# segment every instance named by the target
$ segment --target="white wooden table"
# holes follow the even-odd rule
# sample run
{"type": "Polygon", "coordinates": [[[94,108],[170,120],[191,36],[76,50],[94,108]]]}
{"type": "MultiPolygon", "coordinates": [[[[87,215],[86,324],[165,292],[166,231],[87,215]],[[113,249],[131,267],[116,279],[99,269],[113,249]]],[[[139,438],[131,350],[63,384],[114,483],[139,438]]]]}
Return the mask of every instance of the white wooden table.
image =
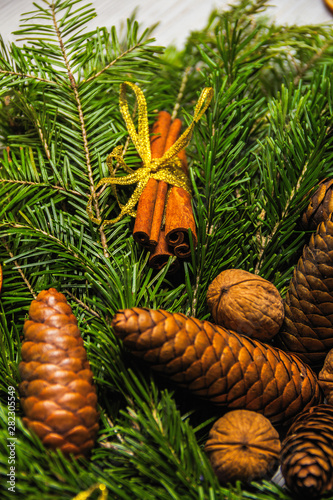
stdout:
{"type": "MultiPolygon", "coordinates": [[[[214,7],[224,8],[229,4],[235,3],[237,0],[90,0],[95,8],[98,16],[90,23],[89,28],[93,28],[97,26],[105,26],[109,27],[113,25],[117,27],[129,17],[137,6],[137,18],[144,28],[160,22],[154,33],[158,45],[167,45],[174,42],[181,49],[190,31],[200,29],[204,27],[211,11],[214,7]]],[[[270,4],[275,6],[269,9],[269,13],[277,22],[285,24],[311,24],[333,21],[333,16],[326,8],[323,0],[271,0],[270,4]]],[[[0,33],[6,42],[15,40],[11,33],[19,27],[20,13],[34,10],[33,0],[0,0],[0,33]]],[[[42,0],[36,0],[36,2],[43,4],[42,0]]]]}

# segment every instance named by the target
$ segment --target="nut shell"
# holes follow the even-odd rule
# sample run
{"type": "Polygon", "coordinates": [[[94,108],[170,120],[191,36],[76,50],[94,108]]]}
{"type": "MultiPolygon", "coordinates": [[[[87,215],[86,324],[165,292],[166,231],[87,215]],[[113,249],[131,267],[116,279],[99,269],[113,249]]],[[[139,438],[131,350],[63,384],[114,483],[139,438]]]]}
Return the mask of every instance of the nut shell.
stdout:
{"type": "Polygon", "coordinates": [[[211,429],[205,448],[213,469],[219,480],[223,484],[239,480],[245,482],[268,477],[272,472],[280,455],[281,445],[278,433],[267,418],[256,412],[244,410],[236,410],[228,413],[218,420],[211,429]]]}
{"type": "Polygon", "coordinates": [[[273,284],[261,277],[240,269],[229,269],[219,274],[213,281],[208,288],[207,299],[208,306],[216,323],[238,333],[263,341],[268,341],[274,337],[278,332],[283,322],[284,316],[284,308],[283,301],[277,289],[273,284]]]}

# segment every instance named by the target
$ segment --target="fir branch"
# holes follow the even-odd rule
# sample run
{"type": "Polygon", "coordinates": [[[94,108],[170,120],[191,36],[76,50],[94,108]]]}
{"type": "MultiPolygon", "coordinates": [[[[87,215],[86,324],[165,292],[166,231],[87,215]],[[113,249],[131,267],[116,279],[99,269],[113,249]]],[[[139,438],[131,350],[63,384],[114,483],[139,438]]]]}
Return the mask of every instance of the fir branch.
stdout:
{"type": "MultiPolygon", "coordinates": [[[[261,234],[261,230],[262,224],[258,227],[258,231],[256,237],[260,243],[260,247],[258,253],[257,259],[257,263],[254,272],[255,274],[259,274],[262,262],[262,258],[266,248],[270,243],[283,223],[284,220],[288,215],[290,207],[295,195],[299,190],[306,174],[310,162],[306,161],[303,169],[297,180],[296,185],[292,189],[284,207],[281,215],[281,219],[276,222],[272,230],[269,234],[265,236],[261,234]]],[[[260,213],[259,220],[264,221],[266,214],[265,208],[260,213]]]]}
{"type": "Polygon", "coordinates": [[[147,42],[139,42],[133,46],[128,48],[127,50],[122,53],[107,65],[98,72],[85,80],[84,79],[84,83],[88,83],[93,80],[97,78],[106,71],[108,70],[118,62],[137,49],[141,48],[147,42]]]}
{"type": "MultiPolygon", "coordinates": [[[[53,24],[55,29],[67,71],[68,76],[75,98],[79,115],[84,150],[85,152],[86,163],[90,185],[90,190],[94,205],[96,216],[98,219],[100,215],[98,202],[95,191],[89,148],[85,123],[78,87],[71,69],[60,30],[57,23],[55,11],[55,5],[51,4],[53,24]]],[[[109,257],[109,253],[107,247],[107,241],[103,226],[100,226],[99,230],[103,249],[105,257],[109,257]]]]}
{"type": "Polygon", "coordinates": [[[299,83],[303,76],[307,73],[309,69],[313,67],[317,62],[319,60],[323,57],[323,55],[327,50],[327,49],[333,45],[333,41],[327,41],[321,48],[315,52],[311,59],[298,70],[298,73],[294,79],[294,85],[296,88],[299,84],[299,83]]]}
{"type": "Polygon", "coordinates": [[[0,179],[0,185],[1,183],[10,184],[17,184],[33,186],[38,187],[46,187],[56,191],[59,191],[72,194],[79,197],[82,197],[82,193],[79,192],[74,190],[67,189],[64,187],[55,185],[51,185],[46,183],[42,183],[24,180],[12,179],[0,179]]]}
{"type": "Polygon", "coordinates": [[[65,246],[64,243],[53,235],[46,231],[35,227],[32,227],[18,223],[1,223],[1,226],[3,230],[5,227],[9,227],[18,231],[27,230],[32,232],[36,235],[40,234],[40,235],[49,239],[56,243],[59,247],[61,247],[65,248],[67,252],[72,254],[77,260],[79,257],[78,253],[75,250],[65,246]]]}
{"type": "MultiPolygon", "coordinates": [[[[212,278],[228,267],[256,270],[282,287],[290,277],[295,260],[305,242],[304,233],[294,228],[307,199],[307,194],[322,176],[332,175],[333,139],[331,132],[332,91],[330,79],[331,27],[282,27],[269,24],[266,19],[253,18],[267,6],[267,0],[241,0],[227,12],[215,12],[205,30],[192,34],[184,51],[168,48],[163,59],[154,58],[155,48],[137,39],[138,25],[130,19],[124,40],[119,41],[114,28],[109,33],[105,27],[88,33],[80,28],[95,15],[92,8],[75,0],[61,0],[40,6],[26,17],[20,33],[28,40],[29,47],[11,46],[8,57],[4,51],[2,73],[3,95],[13,95],[10,106],[0,108],[1,135],[8,150],[2,162],[0,235],[8,246],[31,288],[37,291],[54,285],[71,297],[94,373],[101,415],[100,439],[89,460],[71,463],[58,454],[46,451],[39,441],[24,428],[21,419],[17,418],[17,496],[27,499],[70,500],[98,484],[105,484],[109,496],[118,500],[141,498],[148,500],[258,499],[290,499],[289,493],[270,482],[220,487],[203,451],[203,443],[215,414],[207,416],[207,409],[168,387],[160,393],[162,382],[140,363],[133,361],[112,332],[108,321],[117,309],[132,307],[164,308],[209,319],[205,295],[212,278]],[[109,175],[104,159],[109,149],[126,140],[127,162],[132,168],[138,164],[138,156],[126,133],[115,96],[124,75],[143,84],[150,118],[157,108],[172,110],[174,119],[182,105],[188,123],[200,87],[208,85],[215,89],[214,101],[195,129],[188,153],[199,244],[179,275],[168,277],[166,268],[157,273],[148,268],[149,254],[133,242],[129,217],[106,229],[108,259],[98,229],[90,222],[85,211],[85,193],[94,191],[93,180],[109,175]]],[[[21,283],[22,274],[11,275],[5,266],[0,364],[1,386],[17,384],[21,326],[31,298],[30,289],[21,283]]],[[[6,413],[0,405],[0,472],[7,474],[6,413]]],[[[101,214],[108,215],[117,205],[103,190],[94,193],[101,214]]],[[[0,245],[1,259],[5,263],[9,252],[0,245]]],[[[4,498],[10,500],[10,492],[4,491],[4,498]]]]}
{"type": "Polygon", "coordinates": [[[11,71],[0,69],[0,74],[16,76],[25,79],[29,79],[33,80],[38,81],[52,85],[57,85],[57,82],[47,79],[36,76],[13,71],[11,71]]]}

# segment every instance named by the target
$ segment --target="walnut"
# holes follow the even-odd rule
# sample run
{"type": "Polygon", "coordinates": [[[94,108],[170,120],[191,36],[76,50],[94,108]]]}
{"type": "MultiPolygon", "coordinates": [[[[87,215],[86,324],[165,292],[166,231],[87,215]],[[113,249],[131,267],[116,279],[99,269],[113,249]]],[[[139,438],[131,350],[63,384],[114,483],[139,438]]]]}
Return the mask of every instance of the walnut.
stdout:
{"type": "Polygon", "coordinates": [[[207,294],[207,301],[215,322],[220,325],[235,332],[255,338],[262,341],[268,341],[277,334],[283,322],[284,316],[284,308],[283,301],[276,287],[271,283],[261,277],[240,269],[229,269],[219,274],[209,286],[207,294]]]}
{"type": "Polygon", "coordinates": [[[245,410],[235,410],[226,414],[216,422],[210,431],[208,440],[205,445],[205,449],[215,473],[222,484],[239,480],[246,483],[256,479],[267,477],[272,473],[279,457],[281,446],[278,433],[267,418],[256,412],[245,410]]]}

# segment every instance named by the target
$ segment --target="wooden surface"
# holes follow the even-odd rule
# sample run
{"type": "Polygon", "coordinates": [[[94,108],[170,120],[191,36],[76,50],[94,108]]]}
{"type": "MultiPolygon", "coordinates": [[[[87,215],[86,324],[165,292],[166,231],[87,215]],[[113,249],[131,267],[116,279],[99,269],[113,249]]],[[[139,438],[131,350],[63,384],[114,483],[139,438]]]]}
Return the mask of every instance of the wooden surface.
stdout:
{"type": "MultiPolygon", "coordinates": [[[[137,18],[144,28],[160,22],[154,33],[158,45],[167,45],[174,42],[181,49],[190,31],[203,28],[207,21],[209,14],[214,7],[224,8],[229,4],[235,3],[237,0],[90,0],[97,11],[97,16],[89,26],[90,29],[99,26],[110,26],[114,25],[119,28],[122,22],[126,20],[137,6],[137,18]]],[[[327,22],[333,21],[333,16],[326,7],[323,0],[271,0],[270,4],[274,6],[268,12],[276,22],[287,24],[305,24],[327,22]]],[[[15,40],[11,32],[19,28],[20,13],[34,10],[33,0],[0,0],[0,33],[6,42],[15,40]]],[[[43,4],[43,0],[34,0],[38,3],[43,4]]]]}

